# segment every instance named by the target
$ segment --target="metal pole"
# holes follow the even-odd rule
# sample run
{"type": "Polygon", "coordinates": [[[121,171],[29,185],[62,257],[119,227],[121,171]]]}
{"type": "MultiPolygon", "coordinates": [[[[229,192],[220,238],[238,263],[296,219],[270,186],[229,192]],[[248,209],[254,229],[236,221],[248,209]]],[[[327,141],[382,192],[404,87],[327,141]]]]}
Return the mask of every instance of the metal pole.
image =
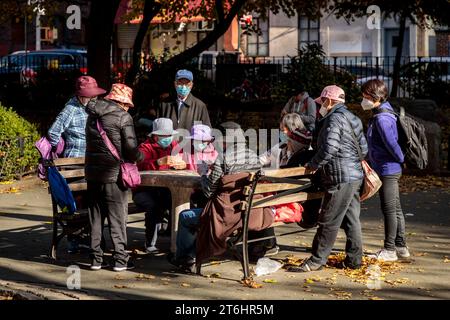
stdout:
{"type": "Polygon", "coordinates": [[[36,17],[36,46],[35,50],[37,51],[41,50],[41,35],[40,20],[40,16],[41,16],[39,12],[37,12],[36,17]]]}

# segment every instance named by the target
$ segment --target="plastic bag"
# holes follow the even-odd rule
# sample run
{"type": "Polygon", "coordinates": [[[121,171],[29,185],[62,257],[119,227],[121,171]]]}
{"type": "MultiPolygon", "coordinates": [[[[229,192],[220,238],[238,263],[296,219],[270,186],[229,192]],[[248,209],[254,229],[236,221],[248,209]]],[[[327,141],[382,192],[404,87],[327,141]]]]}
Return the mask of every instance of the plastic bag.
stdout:
{"type": "Polygon", "coordinates": [[[266,257],[258,259],[255,271],[256,276],[258,276],[270,274],[275,272],[281,268],[282,264],[281,263],[276,261],[266,257]]]}

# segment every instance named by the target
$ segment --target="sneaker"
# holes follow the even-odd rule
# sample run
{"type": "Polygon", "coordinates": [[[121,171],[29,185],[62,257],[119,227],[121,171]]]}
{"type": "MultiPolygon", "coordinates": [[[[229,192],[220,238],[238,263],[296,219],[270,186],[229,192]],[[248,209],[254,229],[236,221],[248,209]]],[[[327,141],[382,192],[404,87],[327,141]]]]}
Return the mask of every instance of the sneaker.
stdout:
{"type": "Polygon", "coordinates": [[[396,252],[398,257],[401,258],[408,258],[410,257],[410,253],[407,247],[405,246],[403,247],[396,247],[396,252]]]}
{"type": "Polygon", "coordinates": [[[118,265],[114,266],[113,270],[117,272],[123,272],[121,271],[131,270],[135,268],[134,264],[132,262],[128,262],[126,266],[118,265]]]}
{"type": "Polygon", "coordinates": [[[148,253],[154,253],[159,251],[159,249],[157,247],[153,246],[149,246],[148,248],[147,246],[145,251],[148,253]]]}
{"type": "Polygon", "coordinates": [[[268,257],[273,256],[279,253],[279,247],[277,246],[275,246],[271,248],[266,250],[265,255],[264,253],[264,257],[268,257]]]}
{"type": "Polygon", "coordinates": [[[317,264],[313,262],[309,259],[307,259],[299,266],[292,266],[287,269],[287,271],[292,272],[304,272],[317,271],[322,269],[324,267],[321,265],[317,264]]]}
{"type": "Polygon", "coordinates": [[[96,271],[101,270],[99,269],[105,268],[109,266],[107,262],[104,262],[100,263],[96,261],[93,261],[90,267],[91,270],[96,271]]]}
{"type": "Polygon", "coordinates": [[[386,262],[397,261],[398,259],[396,251],[394,250],[393,250],[382,249],[375,254],[367,256],[370,258],[374,258],[378,260],[381,260],[386,262]]]}

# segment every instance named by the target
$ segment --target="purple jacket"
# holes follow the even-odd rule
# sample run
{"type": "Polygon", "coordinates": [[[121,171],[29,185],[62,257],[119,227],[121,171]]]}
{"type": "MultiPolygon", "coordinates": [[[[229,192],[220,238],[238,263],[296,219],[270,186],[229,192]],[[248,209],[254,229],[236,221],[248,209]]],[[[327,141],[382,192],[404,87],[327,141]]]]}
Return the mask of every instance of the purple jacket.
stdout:
{"type": "MultiPolygon", "coordinates": [[[[42,159],[55,159],[59,157],[63,153],[65,145],[65,141],[60,137],[59,141],[56,147],[56,150],[52,149],[52,146],[49,140],[44,136],[39,139],[35,144],[35,148],[36,147],[40,154],[42,159]]],[[[41,161],[38,166],[38,177],[43,180],[46,180],[46,170],[41,161]]]]}
{"type": "MultiPolygon", "coordinates": [[[[374,116],[370,119],[367,134],[369,160],[372,167],[379,175],[383,176],[397,174],[402,172],[401,164],[404,162],[404,155],[398,143],[397,119],[395,115],[388,113],[374,113],[374,116]]],[[[379,108],[393,110],[391,106],[388,102],[384,102],[379,108]]]]}

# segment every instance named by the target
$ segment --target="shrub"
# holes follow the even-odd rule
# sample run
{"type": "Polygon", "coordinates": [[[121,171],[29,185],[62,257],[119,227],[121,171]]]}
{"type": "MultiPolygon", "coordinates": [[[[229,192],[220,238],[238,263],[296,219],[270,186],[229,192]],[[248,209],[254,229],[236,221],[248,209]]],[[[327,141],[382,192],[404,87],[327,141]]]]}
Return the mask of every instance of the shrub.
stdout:
{"type": "Polygon", "coordinates": [[[39,154],[34,146],[39,137],[36,126],[27,121],[21,117],[13,110],[0,105],[0,180],[7,180],[21,175],[22,173],[35,168],[39,157],[39,154]]]}
{"type": "Polygon", "coordinates": [[[356,78],[346,71],[339,68],[334,69],[332,65],[324,63],[325,58],[325,54],[321,46],[314,44],[308,44],[305,48],[301,48],[298,52],[298,56],[290,57],[290,62],[287,67],[287,71],[280,80],[273,90],[273,95],[277,100],[286,102],[292,96],[298,93],[298,85],[302,84],[311,97],[318,97],[325,86],[335,84],[341,87],[345,92],[347,102],[355,102],[360,98],[361,94],[356,82],[356,78]]]}

